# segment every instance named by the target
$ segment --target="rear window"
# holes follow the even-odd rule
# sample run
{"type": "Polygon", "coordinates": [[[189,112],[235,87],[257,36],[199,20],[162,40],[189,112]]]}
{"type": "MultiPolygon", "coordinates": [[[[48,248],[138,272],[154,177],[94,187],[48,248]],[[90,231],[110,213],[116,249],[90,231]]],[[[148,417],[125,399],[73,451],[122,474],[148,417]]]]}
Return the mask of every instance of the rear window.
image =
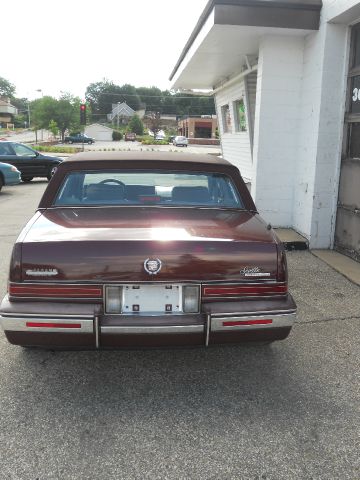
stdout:
{"type": "Polygon", "coordinates": [[[105,172],[91,171],[75,172],[68,174],[54,202],[55,206],[119,205],[153,205],[176,206],[206,206],[236,208],[243,208],[243,204],[235,187],[230,178],[224,175],[212,173],[148,171],[117,171],[113,170],[105,172]]]}

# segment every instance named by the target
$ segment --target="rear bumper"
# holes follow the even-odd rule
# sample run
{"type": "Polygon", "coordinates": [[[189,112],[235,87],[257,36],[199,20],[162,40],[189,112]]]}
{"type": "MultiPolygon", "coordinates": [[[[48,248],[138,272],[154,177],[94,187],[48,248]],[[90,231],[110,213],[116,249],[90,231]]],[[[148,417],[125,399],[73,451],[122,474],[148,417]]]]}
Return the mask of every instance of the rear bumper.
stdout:
{"type": "Polygon", "coordinates": [[[10,343],[29,346],[71,348],[86,348],[147,347],[189,345],[207,345],[281,340],[287,337],[296,319],[296,307],[290,295],[286,299],[267,302],[266,307],[259,302],[250,301],[244,302],[229,302],[222,304],[215,303],[204,305],[204,313],[196,315],[173,315],[157,317],[145,316],[103,315],[96,304],[67,304],[44,302],[11,302],[5,296],[0,309],[0,322],[7,338],[10,343]]]}

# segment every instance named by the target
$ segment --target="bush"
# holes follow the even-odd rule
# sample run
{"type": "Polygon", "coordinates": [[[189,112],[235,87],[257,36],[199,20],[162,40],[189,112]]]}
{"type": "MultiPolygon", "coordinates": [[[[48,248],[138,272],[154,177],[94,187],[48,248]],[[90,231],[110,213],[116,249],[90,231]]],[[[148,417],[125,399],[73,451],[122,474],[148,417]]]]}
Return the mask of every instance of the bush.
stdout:
{"type": "Polygon", "coordinates": [[[112,140],[115,141],[119,141],[121,140],[123,136],[121,132],[116,130],[113,130],[112,135],[112,140]]]}
{"type": "Polygon", "coordinates": [[[144,145],[168,145],[168,142],[165,140],[154,140],[154,138],[150,136],[146,136],[148,137],[143,137],[142,141],[140,142],[144,145]]]}
{"type": "Polygon", "coordinates": [[[79,149],[81,148],[71,147],[59,147],[49,146],[33,145],[33,148],[37,151],[41,152],[60,153],[67,153],[71,154],[76,153],[81,150],[79,149]]]}

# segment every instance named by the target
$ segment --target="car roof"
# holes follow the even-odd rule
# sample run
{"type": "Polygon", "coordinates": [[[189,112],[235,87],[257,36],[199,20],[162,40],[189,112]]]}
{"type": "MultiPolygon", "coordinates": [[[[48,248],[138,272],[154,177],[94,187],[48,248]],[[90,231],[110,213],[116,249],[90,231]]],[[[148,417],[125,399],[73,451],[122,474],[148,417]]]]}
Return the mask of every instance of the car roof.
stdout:
{"type": "Polygon", "coordinates": [[[177,163],[197,163],[214,165],[215,164],[219,165],[220,164],[229,166],[233,165],[224,159],[212,154],[201,154],[177,152],[153,152],[133,151],[123,152],[119,151],[111,152],[103,152],[93,151],[91,152],[84,152],[73,155],[65,159],[63,163],[72,162],[80,162],[115,161],[120,162],[137,161],[141,162],[148,161],[172,162],[177,163]]]}

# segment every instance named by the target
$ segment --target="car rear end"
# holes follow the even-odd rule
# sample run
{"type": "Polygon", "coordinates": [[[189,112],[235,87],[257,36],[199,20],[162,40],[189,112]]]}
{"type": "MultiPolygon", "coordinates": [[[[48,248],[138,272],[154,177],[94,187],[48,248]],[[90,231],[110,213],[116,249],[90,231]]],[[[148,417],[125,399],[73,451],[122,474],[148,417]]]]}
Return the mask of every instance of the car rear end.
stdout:
{"type": "MultiPolygon", "coordinates": [[[[49,192],[45,194],[39,210],[24,229],[15,244],[11,261],[8,292],[0,307],[1,320],[7,339],[13,344],[54,348],[101,348],[194,345],[202,346],[253,341],[269,342],[286,338],[295,320],[296,306],[288,290],[286,259],[284,249],[274,234],[251,208],[251,200],[245,185],[237,183],[244,204],[241,208],[229,202],[239,201],[228,176],[235,167],[215,166],[220,173],[213,174],[214,164],[206,166],[208,171],[201,175],[202,185],[205,178],[210,190],[209,198],[205,196],[204,186],[194,186],[198,180],[196,170],[205,166],[196,163],[191,171],[186,163],[174,173],[160,172],[161,163],[150,163],[157,172],[144,175],[155,180],[157,185],[154,191],[145,190],[146,185],[138,185],[138,172],[115,173],[110,169],[100,173],[89,163],[87,175],[78,173],[79,164],[70,165],[65,162],[59,168],[49,186],[56,194],[55,204],[49,192]],[[75,190],[82,175],[81,191],[87,195],[76,207],[73,200],[82,196],[75,190]],[[225,186],[235,195],[225,206],[219,206],[220,201],[226,202],[225,186]],[[102,207],[93,195],[103,198],[105,189],[107,207],[102,207]],[[65,170],[71,170],[64,185],[60,174],[65,170]],[[168,177],[176,184],[169,192],[168,177]],[[105,186],[110,174],[116,182],[105,186]],[[72,196],[66,196],[66,187],[72,188],[72,196]]],[[[132,159],[122,167],[134,168],[132,159]]]]}

